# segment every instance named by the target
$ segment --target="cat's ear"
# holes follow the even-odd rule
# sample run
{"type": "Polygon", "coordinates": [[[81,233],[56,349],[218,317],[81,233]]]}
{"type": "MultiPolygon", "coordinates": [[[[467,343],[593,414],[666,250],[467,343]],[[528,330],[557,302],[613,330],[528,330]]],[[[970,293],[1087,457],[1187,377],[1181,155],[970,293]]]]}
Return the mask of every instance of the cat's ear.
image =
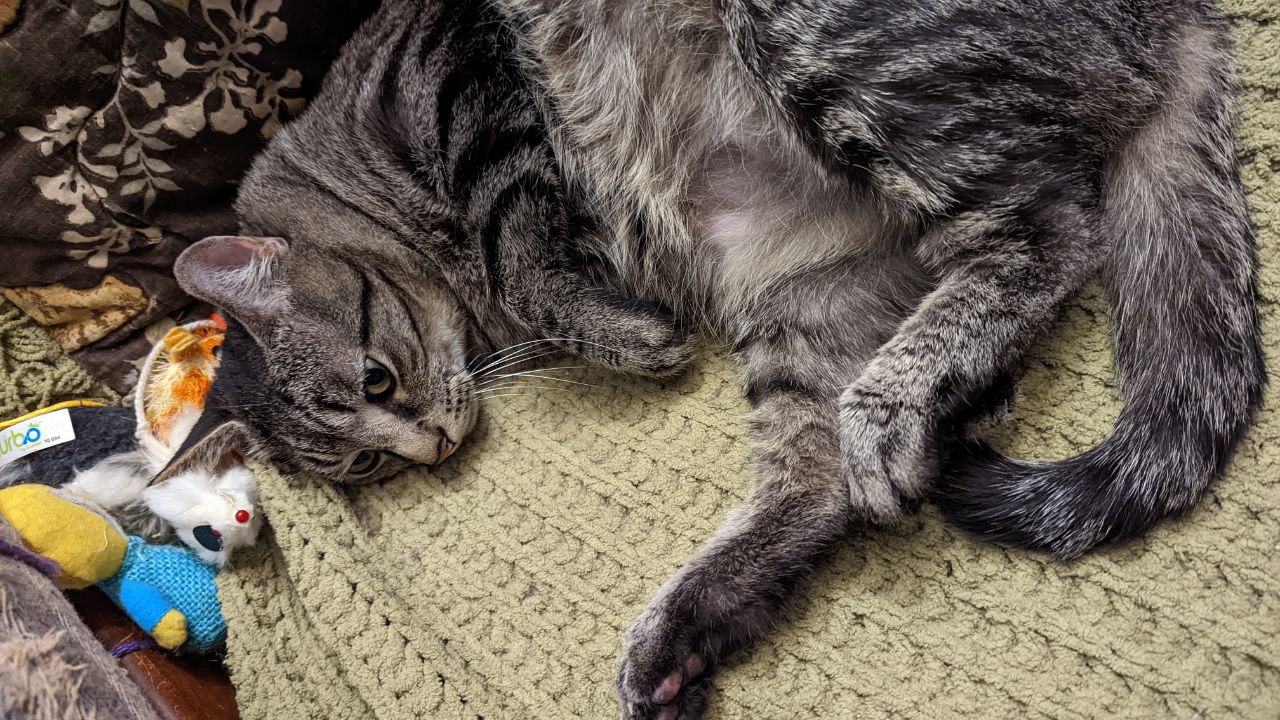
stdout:
{"type": "Polygon", "coordinates": [[[200,472],[213,475],[221,472],[234,463],[242,462],[249,449],[250,438],[246,426],[225,410],[207,405],[201,415],[173,456],[161,471],[151,481],[152,485],[162,483],[171,477],[188,472],[200,472]]]}
{"type": "Polygon", "coordinates": [[[288,294],[282,275],[283,261],[289,248],[283,239],[273,237],[213,236],[194,243],[177,258],[173,272],[180,286],[191,295],[221,308],[245,325],[254,336],[260,338],[269,332],[275,321],[287,308],[288,294]]]}

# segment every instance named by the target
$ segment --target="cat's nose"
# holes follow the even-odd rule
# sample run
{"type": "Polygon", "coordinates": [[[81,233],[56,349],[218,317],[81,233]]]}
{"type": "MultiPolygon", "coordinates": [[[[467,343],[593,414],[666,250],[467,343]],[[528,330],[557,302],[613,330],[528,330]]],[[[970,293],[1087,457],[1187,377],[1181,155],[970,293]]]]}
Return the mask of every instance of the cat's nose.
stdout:
{"type": "Polygon", "coordinates": [[[436,426],[432,432],[418,432],[398,443],[391,449],[397,454],[412,461],[429,465],[434,465],[442,462],[455,452],[459,444],[441,427],[436,426]]]}

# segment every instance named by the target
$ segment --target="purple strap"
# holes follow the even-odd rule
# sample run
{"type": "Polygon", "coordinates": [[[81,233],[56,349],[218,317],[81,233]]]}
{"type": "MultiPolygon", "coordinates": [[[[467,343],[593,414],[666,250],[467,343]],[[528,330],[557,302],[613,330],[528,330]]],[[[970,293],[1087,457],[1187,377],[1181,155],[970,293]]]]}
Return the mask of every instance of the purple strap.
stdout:
{"type": "Polygon", "coordinates": [[[31,551],[21,544],[12,543],[0,538],[0,555],[6,555],[23,562],[54,581],[58,580],[62,574],[60,566],[55,560],[42,556],[31,551]]]}
{"type": "Polygon", "coordinates": [[[141,639],[132,639],[123,641],[117,645],[112,649],[111,654],[114,658],[120,658],[135,651],[155,649],[159,647],[151,637],[145,637],[141,639]]]}

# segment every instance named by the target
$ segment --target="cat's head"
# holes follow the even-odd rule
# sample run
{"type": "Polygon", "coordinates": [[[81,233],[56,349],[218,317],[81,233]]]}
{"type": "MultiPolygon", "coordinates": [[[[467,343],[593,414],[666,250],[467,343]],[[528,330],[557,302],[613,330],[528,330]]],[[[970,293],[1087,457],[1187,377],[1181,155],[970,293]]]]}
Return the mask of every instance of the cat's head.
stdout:
{"type": "Polygon", "coordinates": [[[204,414],[164,474],[167,478],[192,467],[205,466],[232,450],[262,449],[289,470],[313,472],[336,482],[364,483],[390,476],[410,463],[436,464],[447,458],[475,424],[474,381],[466,369],[468,321],[459,302],[445,285],[421,276],[413,267],[373,253],[364,258],[338,257],[311,243],[303,250],[278,237],[227,236],[206,238],[184,251],[174,267],[179,283],[187,292],[224,310],[229,324],[217,376],[204,414]]]}

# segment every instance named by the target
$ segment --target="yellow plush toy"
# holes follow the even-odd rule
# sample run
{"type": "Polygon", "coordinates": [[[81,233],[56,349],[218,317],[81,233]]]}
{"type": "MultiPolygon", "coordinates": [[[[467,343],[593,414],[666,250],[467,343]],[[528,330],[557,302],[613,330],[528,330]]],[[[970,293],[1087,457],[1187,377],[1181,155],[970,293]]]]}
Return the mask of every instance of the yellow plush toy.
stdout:
{"type": "Polygon", "coordinates": [[[62,573],[59,581],[64,587],[74,589],[84,588],[113,576],[121,568],[127,548],[127,538],[114,521],[50,487],[30,484],[0,489],[0,515],[8,519],[30,550],[59,563],[62,573]]]}
{"type": "Polygon", "coordinates": [[[0,514],[16,529],[24,545],[32,552],[56,562],[62,570],[58,580],[64,587],[76,589],[97,584],[165,649],[175,649],[191,640],[193,649],[206,649],[225,639],[225,630],[213,583],[214,570],[198,560],[186,547],[149,545],[136,537],[127,537],[120,527],[104,512],[70,494],[44,485],[25,484],[0,489],[0,514]],[[196,624],[189,629],[188,615],[196,624]]]}

